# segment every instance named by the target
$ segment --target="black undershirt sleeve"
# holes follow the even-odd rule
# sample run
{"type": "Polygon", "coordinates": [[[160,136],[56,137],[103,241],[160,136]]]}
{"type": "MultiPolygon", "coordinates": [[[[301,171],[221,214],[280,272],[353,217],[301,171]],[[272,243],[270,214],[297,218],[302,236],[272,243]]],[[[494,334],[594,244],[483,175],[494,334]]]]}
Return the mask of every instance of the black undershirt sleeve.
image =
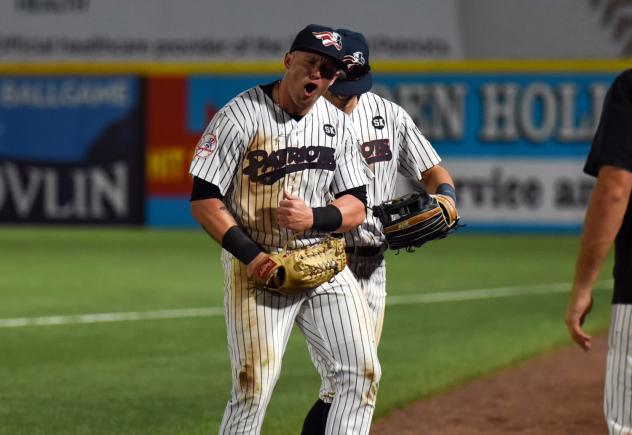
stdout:
{"type": "Polygon", "coordinates": [[[223,196],[220,191],[219,187],[202,179],[198,177],[193,177],[193,185],[191,194],[190,201],[195,201],[199,200],[215,198],[219,199],[223,201],[223,196]]]}
{"type": "Polygon", "coordinates": [[[367,185],[357,187],[335,194],[335,198],[337,199],[345,195],[351,195],[357,198],[363,203],[366,208],[367,204],[367,185]]]}

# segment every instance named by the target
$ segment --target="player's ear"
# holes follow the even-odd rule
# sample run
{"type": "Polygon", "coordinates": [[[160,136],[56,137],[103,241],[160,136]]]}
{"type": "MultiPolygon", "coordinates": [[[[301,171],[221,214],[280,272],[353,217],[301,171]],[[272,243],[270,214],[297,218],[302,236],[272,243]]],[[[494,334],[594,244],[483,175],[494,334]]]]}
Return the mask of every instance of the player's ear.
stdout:
{"type": "Polygon", "coordinates": [[[293,53],[290,52],[286,52],[284,58],[284,65],[286,69],[288,69],[290,65],[293,58],[293,53]]]}

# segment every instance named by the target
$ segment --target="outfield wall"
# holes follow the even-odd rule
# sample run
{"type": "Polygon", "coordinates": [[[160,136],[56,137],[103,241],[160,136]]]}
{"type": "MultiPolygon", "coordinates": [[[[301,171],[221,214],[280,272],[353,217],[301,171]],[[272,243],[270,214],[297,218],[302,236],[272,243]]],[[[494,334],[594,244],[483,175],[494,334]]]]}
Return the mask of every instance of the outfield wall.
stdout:
{"type": "Polygon", "coordinates": [[[8,223],[108,224],[139,225],[144,223],[144,100],[142,95],[143,83],[138,76],[40,76],[0,76],[0,222],[8,223]]]}
{"type": "MultiPolygon", "coordinates": [[[[157,227],[196,227],[189,213],[190,180],[187,171],[194,146],[211,116],[237,93],[249,87],[276,80],[282,72],[277,63],[255,63],[198,65],[78,65],[0,66],[0,222],[65,222],[146,224],[157,227]]],[[[462,218],[470,230],[513,231],[578,231],[593,181],[580,172],[598,121],[605,93],[616,73],[627,67],[625,62],[570,61],[564,62],[514,61],[464,62],[384,62],[375,63],[374,90],[403,106],[434,145],[456,180],[462,218]]],[[[399,180],[402,192],[409,187],[404,180],[399,180]]]]}

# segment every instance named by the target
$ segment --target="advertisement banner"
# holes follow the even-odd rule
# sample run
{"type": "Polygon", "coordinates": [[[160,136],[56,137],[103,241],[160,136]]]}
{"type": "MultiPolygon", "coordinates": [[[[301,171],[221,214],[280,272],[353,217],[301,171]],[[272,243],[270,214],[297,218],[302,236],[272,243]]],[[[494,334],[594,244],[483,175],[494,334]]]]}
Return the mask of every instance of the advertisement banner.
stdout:
{"type": "MultiPolygon", "coordinates": [[[[536,73],[381,75],[373,90],[404,107],[439,153],[454,179],[459,199],[459,208],[464,223],[473,230],[546,231],[578,231],[581,225],[594,179],[581,172],[599,119],[605,95],[615,75],[611,73],[536,73]]],[[[409,192],[411,187],[407,181],[399,178],[399,192],[409,192]]]]}
{"type": "Polygon", "coordinates": [[[141,80],[131,77],[92,77],[59,76],[55,77],[0,77],[0,222],[13,223],[144,224],[144,167],[142,89],[141,80]]]}
{"type": "MultiPolygon", "coordinates": [[[[599,119],[605,95],[616,73],[574,73],[537,71],[528,73],[375,73],[373,91],[390,99],[405,108],[423,133],[432,143],[455,179],[463,221],[472,229],[577,230],[581,224],[593,179],[580,173],[599,119]]],[[[149,194],[155,200],[148,209],[156,207],[161,213],[152,213],[151,221],[159,225],[169,219],[194,224],[186,211],[177,218],[173,211],[182,206],[160,207],[160,201],[175,201],[190,194],[190,181],[187,173],[194,145],[214,113],[236,95],[249,87],[278,80],[278,75],[253,75],[236,76],[220,75],[199,75],[187,77],[153,78],[148,86],[149,115],[148,142],[148,172],[149,194]]],[[[401,192],[409,189],[405,180],[400,180],[401,192]]]]}
{"type": "Polygon", "coordinates": [[[440,149],[442,155],[503,157],[508,156],[563,156],[572,157],[585,156],[598,121],[606,92],[614,77],[614,73],[549,73],[537,72],[518,74],[514,73],[474,74],[386,74],[377,76],[373,91],[399,104],[408,112],[427,138],[440,149]]]}
{"type": "Polygon", "coordinates": [[[342,3],[331,0],[297,3],[292,0],[271,0],[259,3],[246,0],[219,1],[181,0],[149,0],[139,1],[117,0],[7,0],[0,3],[0,62],[116,61],[133,62],[153,61],[166,62],[188,62],[274,60],[280,62],[297,32],[311,22],[336,27],[352,28],[364,32],[370,44],[373,58],[454,59],[462,57],[458,6],[456,0],[400,0],[396,7],[387,2],[368,4],[359,0],[342,3]]]}
{"type": "Polygon", "coordinates": [[[505,227],[511,229],[578,229],[582,221],[584,213],[595,179],[582,173],[583,160],[571,159],[487,159],[481,160],[452,158],[446,160],[444,165],[453,176],[458,191],[459,209],[466,224],[487,228],[505,227]]]}

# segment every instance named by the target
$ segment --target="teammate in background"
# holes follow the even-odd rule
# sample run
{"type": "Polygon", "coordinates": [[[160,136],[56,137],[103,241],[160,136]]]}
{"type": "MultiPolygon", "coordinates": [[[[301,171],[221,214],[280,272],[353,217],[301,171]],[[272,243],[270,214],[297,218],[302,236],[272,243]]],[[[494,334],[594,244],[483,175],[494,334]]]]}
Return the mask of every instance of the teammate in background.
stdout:
{"type": "MultiPolygon", "coordinates": [[[[400,106],[369,91],[372,86],[372,77],[370,71],[368,46],[362,34],[339,28],[338,33],[343,36],[345,71],[346,79],[339,78],[327,91],[326,98],[341,110],[350,116],[360,137],[360,149],[365,160],[375,175],[368,188],[369,203],[377,205],[394,198],[396,193],[396,180],[398,171],[408,178],[421,182],[427,192],[448,196],[454,204],[456,197],[452,179],[447,170],[439,165],[440,159],[432,146],[415,125],[411,118],[400,106]]],[[[376,340],[379,344],[383,323],[386,294],[386,266],[384,256],[386,246],[381,224],[369,207],[366,219],[361,226],[345,234],[348,257],[348,265],[357,279],[368,302],[375,331],[376,340]]],[[[336,385],[327,362],[320,359],[318,353],[308,344],[311,357],[322,378],[320,397],[309,412],[304,423],[302,435],[323,434],[325,425],[331,418],[330,411],[331,403],[336,401],[336,385]]]]}
{"type": "Polygon", "coordinates": [[[284,59],[285,73],[280,81],[252,88],[240,94],[222,108],[210,122],[198,144],[190,169],[194,179],[191,201],[192,214],[208,233],[222,245],[225,314],[232,371],[232,395],[226,407],[220,429],[221,434],[259,434],[266,408],[280,373],[282,357],[295,320],[306,312],[315,317],[314,323],[302,327],[308,342],[320,352],[320,357],[336,367],[336,398],[330,411],[335,417],[327,425],[327,434],[368,434],[373,413],[380,370],[368,306],[359,286],[348,268],[317,288],[295,296],[287,296],[258,288],[250,278],[268,266],[268,253],[318,244],[328,233],[349,231],[365,219],[366,187],[370,174],[357,149],[357,139],[348,118],[321,96],[336,79],[342,66],[343,47],[340,36],[330,28],[311,24],[299,32],[284,59]]]}
{"type": "Polygon", "coordinates": [[[613,241],[615,245],[614,290],[605,379],[604,414],[610,435],[632,434],[632,226],[632,209],[629,205],[632,188],[632,115],[632,70],[626,70],[618,76],[607,93],[601,117],[584,170],[587,174],[597,177],[589,202],[585,217],[582,239],[577,261],[571,296],[566,314],[566,325],[574,341],[587,352],[591,346],[591,336],[582,330],[582,324],[592,305],[592,288],[613,241]]]}

